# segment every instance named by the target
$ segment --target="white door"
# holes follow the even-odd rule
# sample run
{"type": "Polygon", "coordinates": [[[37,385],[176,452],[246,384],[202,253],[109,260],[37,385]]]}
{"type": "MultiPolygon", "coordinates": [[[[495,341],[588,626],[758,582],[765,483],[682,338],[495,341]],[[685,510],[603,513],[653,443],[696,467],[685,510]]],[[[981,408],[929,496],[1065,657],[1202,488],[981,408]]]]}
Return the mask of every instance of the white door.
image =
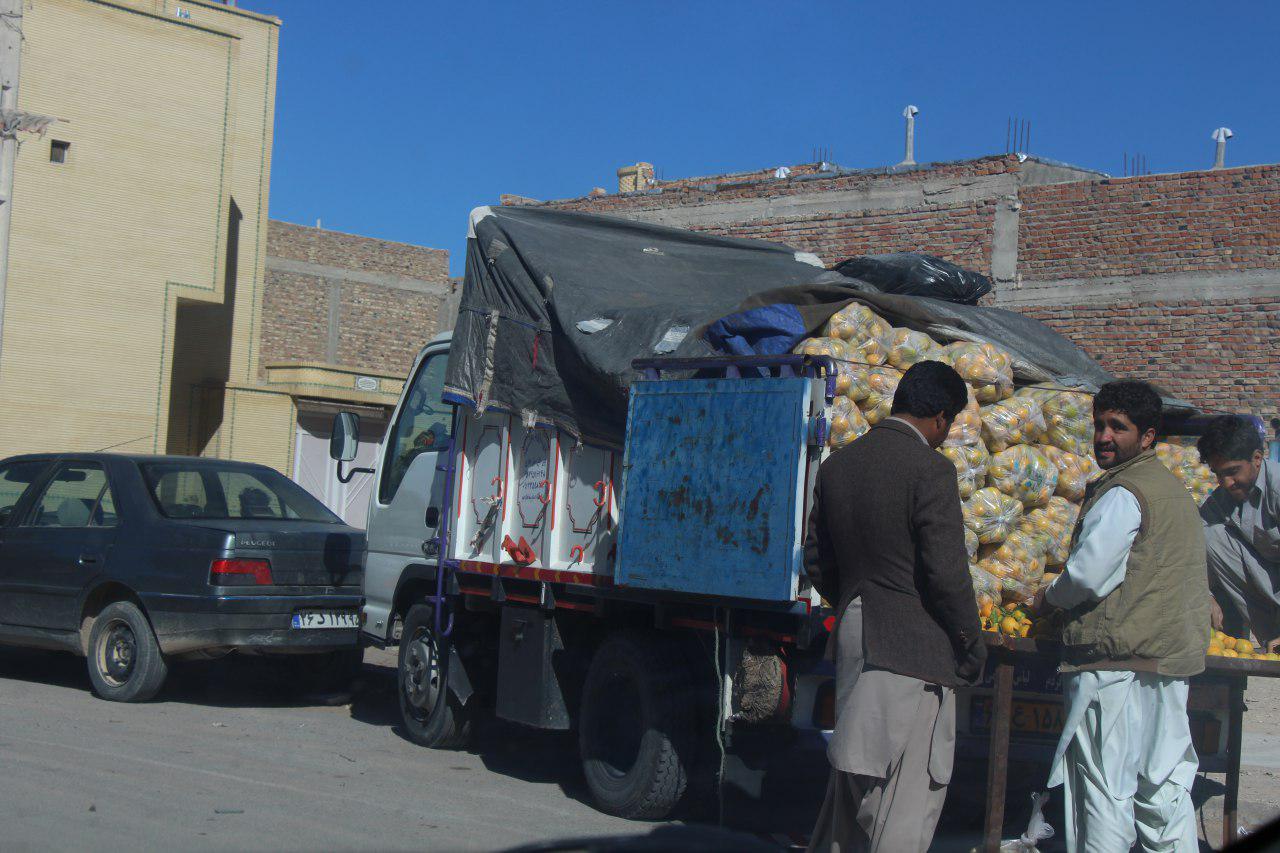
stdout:
{"type": "MultiPolygon", "coordinates": [[[[328,456],[331,422],[321,416],[300,414],[296,432],[294,479],[348,524],[361,529],[365,528],[373,480],[373,474],[356,473],[346,485],[338,481],[336,465],[328,456]]],[[[361,419],[361,436],[355,459],[345,467],[374,468],[384,424],[368,419],[361,419]]]]}

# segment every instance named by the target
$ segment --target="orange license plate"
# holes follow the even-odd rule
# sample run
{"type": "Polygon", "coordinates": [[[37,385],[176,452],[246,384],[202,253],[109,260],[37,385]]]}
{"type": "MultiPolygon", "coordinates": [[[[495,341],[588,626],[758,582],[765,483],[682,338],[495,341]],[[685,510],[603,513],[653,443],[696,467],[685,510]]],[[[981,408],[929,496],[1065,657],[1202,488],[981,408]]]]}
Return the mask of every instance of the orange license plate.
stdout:
{"type": "MultiPolygon", "coordinates": [[[[1015,699],[1012,704],[1011,731],[1020,734],[1055,739],[1060,736],[1065,723],[1064,705],[1059,702],[1015,699]]],[[[974,696],[970,706],[970,730],[976,734],[986,734],[990,732],[993,717],[991,696],[974,696]]]]}

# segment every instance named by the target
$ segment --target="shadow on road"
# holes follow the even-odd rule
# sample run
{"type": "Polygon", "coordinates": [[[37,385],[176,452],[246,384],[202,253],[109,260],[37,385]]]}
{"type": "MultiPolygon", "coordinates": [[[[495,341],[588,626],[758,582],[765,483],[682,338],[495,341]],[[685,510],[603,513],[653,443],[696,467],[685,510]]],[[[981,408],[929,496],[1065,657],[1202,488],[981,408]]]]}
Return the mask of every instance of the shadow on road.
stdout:
{"type": "MultiPolygon", "coordinates": [[[[169,702],[227,708],[248,707],[314,707],[345,703],[351,699],[351,693],[315,693],[290,675],[290,662],[286,659],[274,659],[233,654],[213,661],[176,661],[171,664],[169,676],[155,702],[169,702]]],[[[91,692],[85,660],[67,652],[0,648],[0,678],[59,686],[91,692]]]]}

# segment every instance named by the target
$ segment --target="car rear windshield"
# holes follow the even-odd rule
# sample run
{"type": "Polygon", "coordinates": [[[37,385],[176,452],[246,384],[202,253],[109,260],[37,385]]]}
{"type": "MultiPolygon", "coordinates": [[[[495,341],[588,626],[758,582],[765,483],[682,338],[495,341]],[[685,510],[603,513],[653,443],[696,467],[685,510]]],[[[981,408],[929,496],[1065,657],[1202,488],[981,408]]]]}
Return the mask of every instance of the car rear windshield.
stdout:
{"type": "Polygon", "coordinates": [[[158,462],[140,464],[149,489],[160,511],[169,518],[196,519],[267,519],[341,523],[340,519],[301,487],[273,470],[222,465],[204,462],[158,462]]]}

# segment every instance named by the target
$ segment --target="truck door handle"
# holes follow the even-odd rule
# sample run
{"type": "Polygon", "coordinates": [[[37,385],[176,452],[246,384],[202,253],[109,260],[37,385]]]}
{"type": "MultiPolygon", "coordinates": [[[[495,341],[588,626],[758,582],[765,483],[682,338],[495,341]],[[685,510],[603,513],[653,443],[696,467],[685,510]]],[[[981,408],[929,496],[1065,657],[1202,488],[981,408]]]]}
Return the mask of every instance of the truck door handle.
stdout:
{"type": "Polygon", "coordinates": [[[439,526],[440,516],[440,509],[435,506],[430,506],[426,509],[425,518],[425,523],[427,527],[435,528],[439,526]]]}

